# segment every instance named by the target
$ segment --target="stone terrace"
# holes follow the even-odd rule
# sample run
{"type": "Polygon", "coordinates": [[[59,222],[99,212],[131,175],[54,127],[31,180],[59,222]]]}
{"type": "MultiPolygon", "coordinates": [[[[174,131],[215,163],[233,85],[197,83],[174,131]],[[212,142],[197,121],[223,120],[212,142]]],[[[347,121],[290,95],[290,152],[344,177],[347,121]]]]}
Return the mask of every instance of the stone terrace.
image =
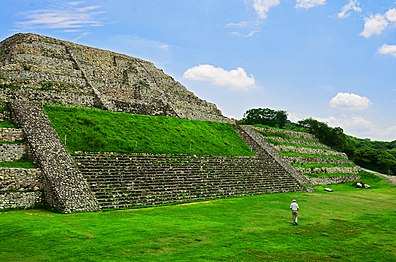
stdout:
{"type": "Polygon", "coordinates": [[[277,166],[271,158],[245,157],[223,157],[176,155],[146,155],[142,154],[128,155],[97,153],[80,153],[73,155],[80,170],[88,181],[99,203],[102,210],[117,208],[125,208],[169,204],[228,197],[294,191],[302,191],[307,190],[295,178],[277,166]]]}
{"type": "Polygon", "coordinates": [[[279,152],[283,151],[296,153],[296,156],[282,156],[282,159],[290,163],[313,164],[317,164],[317,167],[297,167],[296,169],[302,174],[308,175],[323,174],[329,174],[329,176],[325,178],[309,178],[310,182],[315,185],[320,184],[328,184],[352,181],[359,179],[357,175],[362,169],[358,166],[354,165],[352,161],[350,161],[345,153],[335,151],[327,146],[320,143],[313,135],[306,133],[268,128],[254,127],[255,130],[263,132],[265,134],[273,134],[265,136],[260,134],[261,137],[272,147],[279,152]],[[330,176],[336,173],[341,174],[336,176],[330,176]],[[280,135],[283,137],[278,137],[275,135],[280,135]],[[312,156],[307,156],[308,154],[312,156]]]}
{"type": "MultiPolygon", "coordinates": [[[[37,207],[42,205],[43,199],[43,186],[41,182],[42,177],[41,170],[37,168],[10,168],[0,167],[0,210],[9,209],[21,209],[37,207]]],[[[12,162],[20,160],[23,157],[27,157],[27,147],[23,140],[23,133],[21,129],[17,128],[0,128],[0,158],[0,162],[12,162]],[[2,143],[11,143],[20,142],[16,144],[1,144],[2,143]]],[[[10,115],[9,110],[3,110],[0,115],[0,122],[10,119],[10,115]]],[[[0,103],[1,108],[5,106],[4,104],[0,103]]]]}

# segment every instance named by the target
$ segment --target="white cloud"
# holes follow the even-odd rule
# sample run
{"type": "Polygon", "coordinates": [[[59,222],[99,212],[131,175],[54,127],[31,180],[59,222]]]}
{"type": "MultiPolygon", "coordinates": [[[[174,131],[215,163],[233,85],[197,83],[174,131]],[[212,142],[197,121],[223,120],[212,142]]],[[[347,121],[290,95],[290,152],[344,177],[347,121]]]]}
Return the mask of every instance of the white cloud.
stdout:
{"type": "Polygon", "coordinates": [[[188,69],[184,72],[183,77],[188,80],[195,81],[205,81],[217,86],[228,87],[234,90],[238,90],[247,91],[255,87],[256,83],[255,79],[253,75],[247,75],[246,71],[243,68],[239,67],[235,69],[227,71],[222,68],[207,64],[203,64],[188,69]]]}
{"type": "Polygon", "coordinates": [[[351,93],[344,93],[340,92],[334,97],[330,100],[330,106],[336,108],[342,108],[355,111],[367,109],[371,104],[370,100],[366,97],[351,93]]]}
{"type": "Polygon", "coordinates": [[[385,55],[390,55],[396,58],[396,45],[391,45],[386,44],[382,45],[378,50],[378,53],[385,55]]]}
{"type": "Polygon", "coordinates": [[[364,28],[360,35],[366,38],[368,38],[374,35],[379,35],[385,30],[388,25],[388,22],[384,16],[379,14],[376,14],[364,19],[365,21],[364,28]]]}
{"type": "Polygon", "coordinates": [[[326,0],[297,0],[296,3],[296,8],[303,8],[307,9],[319,6],[324,5],[326,4],[326,0]]]}
{"type": "Polygon", "coordinates": [[[77,29],[91,27],[103,26],[103,23],[95,18],[96,15],[104,13],[98,10],[102,7],[98,5],[85,6],[81,7],[82,2],[68,2],[70,3],[65,3],[60,6],[55,6],[44,9],[35,10],[24,12],[19,14],[23,20],[16,23],[16,25],[19,29],[28,30],[40,28],[53,29],[62,29],[67,32],[67,30],[77,29]]]}
{"type": "Polygon", "coordinates": [[[349,17],[352,11],[359,12],[363,11],[362,10],[359,6],[360,4],[359,0],[349,0],[349,1],[342,9],[337,15],[338,18],[345,18],[349,17]]]}
{"type": "Polygon", "coordinates": [[[325,122],[334,127],[341,127],[346,134],[355,136],[361,138],[369,138],[372,140],[387,141],[391,141],[396,140],[396,125],[385,127],[380,127],[375,123],[361,116],[355,115],[353,116],[332,117],[324,118],[314,118],[320,121],[325,122]]]}
{"type": "Polygon", "coordinates": [[[395,8],[391,8],[393,9],[389,9],[385,14],[385,18],[386,17],[388,21],[396,25],[396,10],[395,8]]]}
{"type": "Polygon", "coordinates": [[[239,37],[251,37],[260,32],[261,31],[260,26],[261,26],[261,22],[254,22],[242,21],[238,23],[229,23],[225,25],[226,28],[230,28],[233,30],[235,30],[230,33],[232,34],[239,37]]]}
{"type": "Polygon", "coordinates": [[[253,5],[254,9],[258,15],[261,19],[266,19],[268,15],[269,10],[274,7],[279,5],[280,4],[280,0],[253,0],[253,5]]]}
{"type": "Polygon", "coordinates": [[[360,35],[366,38],[368,38],[374,35],[379,35],[390,25],[396,26],[396,8],[391,8],[384,14],[378,14],[372,15],[369,17],[367,17],[363,20],[365,20],[364,28],[360,35]]]}

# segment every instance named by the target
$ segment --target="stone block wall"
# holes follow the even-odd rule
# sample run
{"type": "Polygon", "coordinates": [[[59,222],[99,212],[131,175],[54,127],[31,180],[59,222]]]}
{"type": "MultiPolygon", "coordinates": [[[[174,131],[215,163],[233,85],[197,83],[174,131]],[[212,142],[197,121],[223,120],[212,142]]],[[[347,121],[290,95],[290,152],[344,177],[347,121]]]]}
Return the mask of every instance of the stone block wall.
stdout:
{"type": "Polygon", "coordinates": [[[264,132],[269,133],[273,133],[280,134],[288,136],[292,138],[302,138],[306,139],[313,140],[317,141],[316,137],[313,135],[309,133],[299,132],[287,130],[280,130],[271,128],[253,127],[255,129],[264,132]]]}
{"type": "Polygon", "coordinates": [[[235,130],[239,130],[241,137],[244,137],[243,134],[241,136],[241,130],[253,141],[249,143],[245,140],[249,144],[255,144],[259,151],[264,152],[274,159],[277,164],[278,165],[297,180],[304,186],[309,187],[310,183],[308,179],[303,175],[299,172],[287,161],[269,144],[265,140],[262,135],[256,132],[253,127],[249,126],[241,126],[235,130]]]}
{"type": "Polygon", "coordinates": [[[310,178],[311,183],[314,185],[326,185],[343,183],[356,181],[360,179],[360,176],[337,176],[333,177],[317,178],[310,178]]]}
{"type": "Polygon", "coordinates": [[[43,200],[43,193],[40,191],[34,191],[30,192],[0,192],[0,210],[15,209],[25,209],[38,207],[42,206],[43,200]]]}
{"type": "Polygon", "coordinates": [[[42,178],[41,172],[39,169],[31,168],[27,169],[21,168],[0,168],[0,192],[11,191],[43,191],[42,178]]]}
{"type": "Polygon", "coordinates": [[[0,128],[0,142],[12,142],[19,141],[23,140],[23,133],[21,129],[15,128],[0,128]]]}
{"type": "Polygon", "coordinates": [[[228,118],[224,117],[215,105],[199,98],[150,62],[109,51],[93,48],[34,34],[18,34],[4,40],[0,44],[0,84],[12,84],[29,89],[38,89],[52,94],[45,96],[39,93],[16,91],[3,92],[3,96],[20,99],[35,100],[49,101],[55,103],[94,106],[110,110],[137,113],[174,116],[191,119],[230,122],[228,118]],[[84,102],[77,100],[73,104],[73,94],[81,94],[85,96],[92,96],[94,101],[84,102]],[[50,92],[52,89],[57,89],[58,93],[50,92]]]}
{"type": "Polygon", "coordinates": [[[39,169],[6,168],[5,168],[0,168],[0,210],[17,209],[24,209],[42,207],[45,203],[43,196],[43,189],[41,173],[39,169]]]}
{"type": "Polygon", "coordinates": [[[271,157],[231,157],[209,156],[175,155],[155,155],[141,154],[125,155],[113,153],[76,153],[74,157],[81,171],[88,181],[99,203],[102,210],[117,208],[124,208],[170,204],[236,196],[243,196],[267,193],[273,193],[299,191],[306,191],[305,186],[301,185],[295,178],[276,165],[271,157]]]}
{"type": "Polygon", "coordinates": [[[0,144],[0,162],[11,162],[16,161],[20,159],[27,154],[27,147],[23,144],[0,144]]]}
{"type": "Polygon", "coordinates": [[[42,171],[44,193],[45,199],[49,206],[58,211],[65,213],[83,211],[91,211],[98,210],[98,204],[89,187],[86,181],[75,167],[75,163],[71,157],[64,149],[59,139],[48,118],[44,113],[40,106],[20,101],[14,101],[10,103],[13,120],[22,128],[26,138],[27,143],[31,149],[36,162],[38,163],[42,171]]]}
{"type": "Polygon", "coordinates": [[[343,158],[347,158],[346,154],[342,152],[335,151],[323,149],[308,148],[302,147],[297,147],[285,145],[273,145],[273,146],[276,150],[290,152],[302,153],[309,154],[328,155],[329,156],[337,156],[343,158]]]}
{"type": "MultiPolygon", "coordinates": [[[[290,152],[300,154],[306,154],[310,156],[279,156],[285,161],[292,164],[296,164],[305,167],[295,167],[300,173],[309,176],[317,174],[330,174],[331,180],[322,179],[316,180],[325,182],[334,181],[338,183],[345,180],[344,178],[349,176],[354,177],[353,174],[358,174],[362,169],[351,161],[350,161],[345,153],[334,151],[329,147],[320,143],[317,139],[310,134],[299,132],[266,128],[261,128],[253,127],[253,129],[267,133],[276,133],[282,137],[265,136],[261,134],[256,134],[263,140],[269,141],[272,144],[267,144],[275,150],[278,151],[290,152]],[[346,175],[333,176],[337,173],[346,175]],[[295,146],[289,143],[296,144],[295,146]],[[302,140],[299,138],[305,138],[302,140]]],[[[314,180],[308,179],[312,182],[314,180]]]]}

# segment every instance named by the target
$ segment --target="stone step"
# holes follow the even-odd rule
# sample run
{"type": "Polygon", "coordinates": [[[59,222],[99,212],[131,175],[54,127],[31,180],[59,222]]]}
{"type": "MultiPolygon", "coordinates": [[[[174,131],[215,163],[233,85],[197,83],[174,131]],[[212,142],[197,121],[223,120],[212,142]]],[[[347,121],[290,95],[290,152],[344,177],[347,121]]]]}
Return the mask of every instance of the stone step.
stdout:
{"type": "Polygon", "coordinates": [[[250,195],[268,193],[298,191],[305,190],[302,186],[273,160],[256,157],[227,157],[195,156],[135,155],[122,155],[78,154],[74,156],[80,170],[87,180],[102,209],[126,208],[187,202],[234,196],[250,195]]]}

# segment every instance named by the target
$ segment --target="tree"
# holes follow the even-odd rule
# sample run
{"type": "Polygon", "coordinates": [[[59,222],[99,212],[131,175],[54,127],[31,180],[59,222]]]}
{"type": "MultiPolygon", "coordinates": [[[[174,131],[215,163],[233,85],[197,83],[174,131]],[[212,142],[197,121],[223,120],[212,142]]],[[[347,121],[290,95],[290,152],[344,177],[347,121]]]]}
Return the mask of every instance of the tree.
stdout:
{"type": "Polygon", "coordinates": [[[242,122],[246,124],[259,124],[271,126],[276,127],[283,128],[287,122],[287,115],[286,111],[282,111],[282,110],[277,111],[267,108],[257,108],[253,109],[250,109],[245,112],[242,122]]]}
{"type": "Polygon", "coordinates": [[[344,152],[349,155],[353,155],[353,149],[348,140],[348,137],[343,133],[343,129],[339,127],[334,128],[330,127],[325,123],[316,120],[311,118],[303,120],[298,122],[299,125],[307,129],[309,133],[313,134],[320,142],[336,150],[344,152]]]}
{"type": "Polygon", "coordinates": [[[385,174],[396,175],[396,158],[385,149],[378,149],[366,147],[356,150],[354,156],[354,162],[359,165],[363,167],[368,168],[385,174]]]}

